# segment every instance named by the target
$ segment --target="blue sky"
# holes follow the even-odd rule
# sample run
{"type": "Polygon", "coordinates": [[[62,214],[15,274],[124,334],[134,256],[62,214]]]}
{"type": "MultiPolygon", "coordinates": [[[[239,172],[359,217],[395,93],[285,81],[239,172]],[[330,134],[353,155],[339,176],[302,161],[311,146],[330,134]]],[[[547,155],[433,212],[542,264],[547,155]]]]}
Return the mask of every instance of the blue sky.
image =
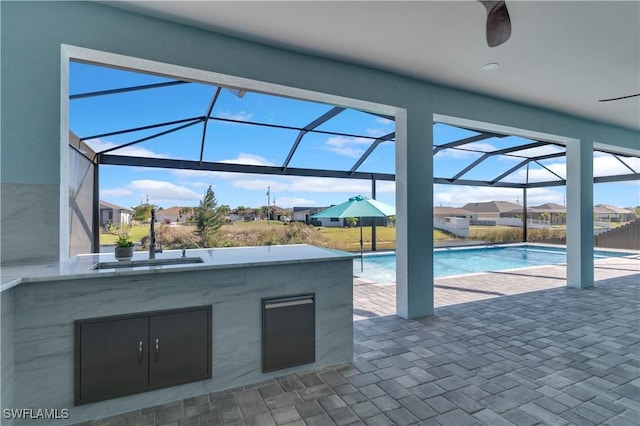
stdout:
{"type": "MultiPolygon", "coordinates": [[[[303,177],[276,176],[112,166],[101,166],[100,196],[102,200],[130,208],[145,201],[164,207],[197,205],[209,184],[213,187],[220,205],[258,207],[267,203],[267,187],[271,187],[272,202],[281,207],[330,205],[339,203],[356,194],[371,195],[371,181],[303,177]]],[[[80,99],[70,100],[70,129],[81,138],[121,130],[205,115],[216,87],[191,83],[175,86],[80,99]]],[[[349,170],[374,139],[394,131],[394,122],[363,112],[348,109],[320,126],[318,130],[356,135],[361,137],[311,133],[305,135],[289,166],[294,167],[336,170],[349,170]]],[[[208,121],[203,161],[281,166],[298,134],[297,130],[281,129],[219,121],[208,121]]],[[[302,128],[332,108],[328,105],[249,92],[240,97],[235,91],[223,89],[211,115],[224,119],[268,123],[302,128]]],[[[71,62],[70,95],[171,81],[161,77],[71,62]]],[[[114,151],[113,154],[178,159],[199,160],[203,128],[200,123],[185,129],[114,151]]],[[[434,185],[434,205],[461,207],[467,202],[501,200],[522,203],[522,190],[445,185],[434,185]]],[[[634,182],[594,185],[594,202],[628,207],[640,204],[640,184],[634,182]]],[[[472,151],[444,150],[434,156],[434,175],[444,177],[453,176],[481,155],[472,151]]],[[[358,171],[395,174],[395,142],[383,142],[360,167],[358,171]]],[[[520,159],[496,155],[465,175],[465,179],[492,179],[517,164],[520,159]]],[[[96,150],[100,151],[169,129],[177,125],[126,134],[101,137],[86,141],[96,150]]],[[[545,181],[557,179],[553,173],[566,177],[564,157],[540,161],[544,167],[532,165],[529,170],[529,181],[545,181]]],[[[528,190],[529,206],[550,202],[564,204],[564,186],[528,190]]],[[[630,173],[627,168],[610,155],[594,153],[594,168],[596,175],[630,173]]],[[[469,131],[436,123],[434,127],[434,140],[439,144],[474,135],[469,131]]],[[[493,150],[523,144],[524,139],[509,137],[500,139],[494,138],[466,145],[466,149],[493,150]]],[[[390,204],[395,204],[395,183],[379,181],[377,185],[377,199],[390,204]]],[[[562,151],[563,147],[545,146],[523,153],[539,155],[562,151]]],[[[524,168],[504,179],[511,182],[524,182],[526,172],[524,168]]],[[[627,159],[627,164],[640,172],[639,159],[627,159]]]]}

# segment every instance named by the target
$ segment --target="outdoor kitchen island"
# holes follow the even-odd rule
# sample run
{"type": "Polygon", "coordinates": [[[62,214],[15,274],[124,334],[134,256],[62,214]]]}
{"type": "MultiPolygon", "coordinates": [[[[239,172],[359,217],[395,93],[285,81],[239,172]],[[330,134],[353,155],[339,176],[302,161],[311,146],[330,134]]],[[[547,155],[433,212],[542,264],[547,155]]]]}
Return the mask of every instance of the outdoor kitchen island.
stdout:
{"type": "MultiPolygon", "coordinates": [[[[81,255],[55,264],[2,267],[2,408],[30,408],[34,417],[39,409],[45,409],[58,418],[21,420],[14,424],[72,424],[244,385],[261,382],[294,372],[318,370],[324,367],[351,361],[353,352],[352,297],[353,263],[351,254],[305,245],[172,251],[156,254],[156,262],[173,262],[180,258],[200,262],[115,268],[97,264],[115,261],[112,254],[81,255]],[[137,374],[126,368],[139,369],[148,388],[137,386],[113,389],[116,374],[128,381],[137,374]],[[170,377],[176,370],[153,377],[155,364],[170,359],[177,365],[177,377],[170,377]],[[121,357],[132,364],[112,371],[110,356],[121,357]],[[119,341],[122,336],[135,333],[139,324],[148,335],[139,339],[119,341]],[[190,335],[203,337],[193,348],[182,345],[190,335]],[[181,344],[171,349],[172,338],[181,344]],[[154,328],[165,329],[155,336],[154,328]],[[188,377],[179,377],[182,369],[188,377]],[[201,360],[194,353],[202,353],[201,360]]],[[[148,252],[136,252],[134,261],[148,259],[148,252]]]]}

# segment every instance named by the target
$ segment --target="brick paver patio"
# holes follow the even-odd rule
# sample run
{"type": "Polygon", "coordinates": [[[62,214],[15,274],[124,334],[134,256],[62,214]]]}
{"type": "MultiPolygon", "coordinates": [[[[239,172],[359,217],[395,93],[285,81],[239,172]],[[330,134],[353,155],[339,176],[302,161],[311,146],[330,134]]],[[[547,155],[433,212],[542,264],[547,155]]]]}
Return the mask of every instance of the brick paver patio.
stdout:
{"type": "Polygon", "coordinates": [[[566,288],[564,267],[556,266],[497,273],[436,279],[436,316],[417,320],[406,320],[395,316],[395,285],[354,281],[354,359],[352,363],[314,373],[288,376],[260,384],[206,395],[89,423],[96,425],[356,425],[582,425],[640,425],[640,257],[596,260],[596,287],[586,290],[566,288]]]}

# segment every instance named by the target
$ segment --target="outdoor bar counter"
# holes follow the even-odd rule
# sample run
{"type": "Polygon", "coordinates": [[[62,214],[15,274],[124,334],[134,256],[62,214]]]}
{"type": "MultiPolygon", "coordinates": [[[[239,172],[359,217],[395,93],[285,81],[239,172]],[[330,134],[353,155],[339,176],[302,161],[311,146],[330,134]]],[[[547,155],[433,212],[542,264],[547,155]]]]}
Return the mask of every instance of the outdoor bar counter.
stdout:
{"type": "MultiPolygon", "coordinates": [[[[46,420],[46,424],[66,425],[104,417],[249,384],[258,383],[294,372],[318,370],[324,367],[352,361],[353,348],[352,308],[353,254],[305,245],[255,247],[165,251],[155,255],[158,262],[169,259],[198,259],[199,263],[109,268],[108,262],[115,262],[113,254],[81,255],[60,263],[9,266],[2,268],[1,318],[2,358],[2,393],[3,407],[57,410],[58,418],[46,420]],[[204,323],[209,354],[206,367],[209,376],[171,386],[151,386],[147,391],[136,390],[125,396],[103,397],[79,379],[80,372],[88,377],[97,373],[86,363],[92,348],[79,350],[84,341],[102,341],[92,334],[103,318],[141,321],[144,316],[152,325],[155,318],[181,311],[200,310],[209,321],[204,323]],[[275,324],[288,316],[269,314],[269,306],[280,308],[294,307],[309,316],[303,323],[311,325],[311,352],[290,364],[269,353],[264,341],[270,336],[268,320],[275,324]],[[79,398],[81,386],[86,386],[87,392],[79,398]],[[96,268],[99,263],[108,263],[101,269],[96,268]],[[272,356],[270,365],[263,358],[272,356]],[[78,330],[85,330],[81,340],[78,330]]],[[[137,362],[152,374],[153,342],[141,339],[137,362]]],[[[142,261],[149,258],[148,252],[135,252],[134,261],[142,261]]],[[[13,422],[17,424],[44,424],[40,418],[13,422]]],[[[160,349],[156,338],[155,356],[167,356],[165,346],[160,349]]],[[[115,345],[105,343],[108,347],[98,355],[111,351],[115,345]]],[[[287,344],[274,344],[276,351],[287,344]]],[[[7,418],[3,418],[3,424],[11,424],[7,418]]]]}

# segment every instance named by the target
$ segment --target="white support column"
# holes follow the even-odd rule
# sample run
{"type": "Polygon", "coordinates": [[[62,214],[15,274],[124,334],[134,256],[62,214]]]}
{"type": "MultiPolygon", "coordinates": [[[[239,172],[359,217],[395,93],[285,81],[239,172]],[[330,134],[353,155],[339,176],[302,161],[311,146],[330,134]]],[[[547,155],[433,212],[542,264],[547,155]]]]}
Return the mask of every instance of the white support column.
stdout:
{"type": "Polygon", "coordinates": [[[396,305],[397,315],[407,319],[433,315],[434,311],[433,260],[433,135],[432,114],[411,109],[407,113],[396,116],[396,230],[397,234],[396,255],[396,305]]]}
{"type": "Polygon", "coordinates": [[[567,143],[567,259],[567,285],[576,288],[586,288],[594,286],[593,229],[593,141],[580,140],[582,141],[571,141],[567,143]]]}

